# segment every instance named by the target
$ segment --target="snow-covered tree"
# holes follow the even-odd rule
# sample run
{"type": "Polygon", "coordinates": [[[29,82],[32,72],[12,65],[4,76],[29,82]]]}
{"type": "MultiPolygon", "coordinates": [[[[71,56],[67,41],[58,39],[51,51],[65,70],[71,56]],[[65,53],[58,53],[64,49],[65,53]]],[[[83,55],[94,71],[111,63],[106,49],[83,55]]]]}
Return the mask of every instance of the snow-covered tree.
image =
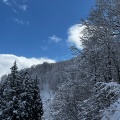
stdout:
{"type": "Polygon", "coordinates": [[[92,80],[96,82],[94,83],[100,82],[104,82],[101,84],[103,85],[99,84],[95,85],[94,93],[89,99],[79,103],[80,109],[79,119],[91,119],[93,120],[100,119],[100,110],[102,110],[110,105],[113,101],[113,100],[117,98],[115,94],[114,93],[109,94],[108,91],[115,88],[112,87],[114,86],[107,85],[107,83],[115,81],[120,84],[120,32],[120,6],[119,8],[120,2],[117,0],[96,0],[96,5],[94,6],[86,20],[81,21],[85,27],[84,27],[82,40],[83,50],[79,52],[79,50],[75,48],[74,49],[76,53],[76,51],[80,53],[80,61],[79,65],[80,69],[80,72],[82,72],[84,76],[84,80],[92,80]],[[110,86],[106,89],[102,88],[104,85],[110,86]],[[103,86],[99,88],[99,85],[103,86]]]}
{"type": "Polygon", "coordinates": [[[43,109],[42,102],[40,96],[39,86],[39,82],[37,77],[37,75],[35,79],[33,79],[33,81],[34,83],[32,87],[33,91],[33,95],[32,106],[32,114],[31,112],[32,116],[32,119],[35,120],[40,120],[43,115],[43,109]]]}
{"type": "Polygon", "coordinates": [[[106,82],[99,82],[97,83],[96,83],[92,91],[93,91],[93,94],[87,99],[80,103],[79,104],[79,113],[78,118],[81,120],[101,120],[102,116],[103,116],[103,112],[107,110],[108,107],[109,109],[109,106],[115,102],[120,96],[120,91],[119,93],[120,85],[114,82],[104,83],[106,82]]]}
{"type": "Polygon", "coordinates": [[[120,14],[120,10],[118,6],[119,6],[120,2],[119,2],[116,0],[97,0],[96,4],[92,10],[86,20],[81,20],[83,21],[82,24],[86,27],[84,27],[82,40],[83,50],[79,53],[81,54],[81,58],[80,67],[82,68],[81,71],[86,71],[84,72],[86,75],[86,79],[94,80],[95,82],[99,81],[103,81],[108,82],[115,80],[118,82],[120,81],[120,67],[119,63],[120,59],[120,40],[119,42],[120,36],[120,20],[119,22],[120,14]]]}
{"type": "MultiPolygon", "coordinates": [[[[70,71],[72,72],[68,71],[70,72],[66,72],[67,79],[60,85],[59,84],[58,90],[55,94],[55,95],[52,101],[51,100],[51,105],[49,105],[50,109],[50,111],[49,111],[51,115],[53,120],[61,119],[66,120],[79,120],[78,116],[79,114],[79,107],[78,109],[79,102],[81,102],[89,97],[91,93],[90,90],[91,89],[87,89],[85,88],[90,88],[90,87],[87,83],[86,85],[86,81],[77,79],[77,76],[78,72],[70,71]]],[[[72,65],[71,67],[73,67],[72,65]]],[[[69,68],[70,70],[70,67],[69,68]]]]}
{"type": "Polygon", "coordinates": [[[17,68],[16,61],[13,66],[12,68],[11,66],[11,74],[8,75],[7,79],[4,83],[1,89],[2,93],[2,119],[11,119],[9,120],[16,119],[20,119],[19,110],[20,95],[22,86],[21,87],[22,83],[22,82],[19,74],[17,68]]]}
{"type": "Polygon", "coordinates": [[[31,78],[29,74],[27,72],[20,74],[20,72],[18,72],[16,62],[15,62],[13,66],[12,68],[11,66],[11,74],[9,74],[6,80],[2,86],[0,90],[0,97],[1,95],[0,104],[0,108],[1,106],[0,113],[0,117],[4,120],[4,119],[15,120],[41,120],[41,118],[43,114],[42,104],[40,96],[40,91],[39,91],[37,79],[33,78],[31,78]]]}

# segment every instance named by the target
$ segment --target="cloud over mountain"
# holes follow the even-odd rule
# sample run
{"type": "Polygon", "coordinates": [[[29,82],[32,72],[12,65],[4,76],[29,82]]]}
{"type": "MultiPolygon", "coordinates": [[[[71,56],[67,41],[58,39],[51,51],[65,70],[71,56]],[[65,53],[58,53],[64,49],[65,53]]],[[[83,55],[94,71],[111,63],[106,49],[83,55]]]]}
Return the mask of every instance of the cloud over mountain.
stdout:
{"type": "Polygon", "coordinates": [[[14,62],[15,61],[16,61],[19,69],[20,70],[24,68],[31,67],[33,65],[41,64],[45,62],[51,63],[55,63],[55,60],[50,59],[42,57],[40,58],[27,58],[22,56],[18,56],[11,54],[0,54],[0,77],[5,74],[6,74],[10,73],[10,69],[14,62]]]}

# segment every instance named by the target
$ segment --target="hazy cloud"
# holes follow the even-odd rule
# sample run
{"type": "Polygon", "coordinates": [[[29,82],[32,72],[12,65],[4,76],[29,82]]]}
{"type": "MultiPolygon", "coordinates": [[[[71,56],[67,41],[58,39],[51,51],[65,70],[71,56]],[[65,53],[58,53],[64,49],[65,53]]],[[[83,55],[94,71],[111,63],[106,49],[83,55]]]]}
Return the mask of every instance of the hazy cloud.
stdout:
{"type": "Polygon", "coordinates": [[[33,65],[41,64],[45,62],[51,63],[55,63],[55,60],[50,59],[42,57],[43,58],[28,58],[20,56],[16,56],[12,54],[0,54],[0,77],[5,74],[6,74],[10,73],[10,69],[14,62],[15,61],[16,61],[18,66],[19,70],[25,68],[31,67],[33,65]]]}
{"type": "Polygon", "coordinates": [[[2,0],[4,4],[11,6],[11,2],[10,4],[9,0],[2,0]]]}
{"type": "Polygon", "coordinates": [[[25,21],[21,19],[14,18],[13,21],[19,24],[24,25],[29,25],[30,24],[29,21],[25,21]]]}
{"type": "Polygon", "coordinates": [[[12,10],[16,11],[17,10],[21,10],[26,11],[28,7],[28,4],[29,0],[2,0],[3,3],[8,6],[11,7],[12,10]]]}
{"type": "Polygon", "coordinates": [[[44,50],[44,51],[48,49],[48,47],[47,46],[43,46],[40,48],[44,50]]]}
{"type": "Polygon", "coordinates": [[[25,4],[23,5],[19,5],[19,7],[21,10],[26,11],[28,6],[25,4]]]}
{"type": "Polygon", "coordinates": [[[67,41],[69,45],[74,45],[78,48],[82,49],[82,42],[80,38],[84,35],[83,34],[82,32],[85,27],[81,24],[76,24],[72,26],[68,29],[68,37],[67,41]]]}
{"type": "Polygon", "coordinates": [[[56,35],[52,35],[54,36],[49,37],[50,41],[57,43],[61,41],[62,39],[56,36],[56,35]]]}

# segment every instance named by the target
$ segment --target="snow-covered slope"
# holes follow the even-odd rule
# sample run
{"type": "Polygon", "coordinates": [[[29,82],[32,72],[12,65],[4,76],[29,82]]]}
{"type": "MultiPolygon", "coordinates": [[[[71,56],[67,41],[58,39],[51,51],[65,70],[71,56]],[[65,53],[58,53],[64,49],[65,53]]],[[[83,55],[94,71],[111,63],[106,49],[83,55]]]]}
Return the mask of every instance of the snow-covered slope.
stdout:
{"type": "Polygon", "coordinates": [[[109,107],[104,113],[104,115],[102,119],[100,120],[120,120],[120,97],[116,102],[109,107]]]}
{"type": "Polygon", "coordinates": [[[44,114],[42,120],[52,120],[52,116],[50,114],[50,105],[53,99],[54,95],[52,91],[52,89],[51,91],[48,84],[44,84],[43,86],[43,90],[41,90],[40,95],[42,99],[43,105],[44,114]]]}
{"type": "Polygon", "coordinates": [[[117,100],[113,103],[109,106],[111,107],[108,107],[108,108],[104,110],[102,119],[100,120],[120,120],[120,85],[116,83],[112,82],[110,83],[112,87],[112,90],[111,88],[109,95],[110,93],[114,93],[114,95],[115,95],[117,100]]]}

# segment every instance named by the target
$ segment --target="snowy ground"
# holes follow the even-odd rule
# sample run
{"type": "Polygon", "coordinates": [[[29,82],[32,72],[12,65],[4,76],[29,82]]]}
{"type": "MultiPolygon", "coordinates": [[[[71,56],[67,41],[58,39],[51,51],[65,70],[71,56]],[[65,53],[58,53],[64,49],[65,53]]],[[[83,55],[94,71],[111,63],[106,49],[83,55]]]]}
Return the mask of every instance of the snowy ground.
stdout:
{"type": "Polygon", "coordinates": [[[48,100],[51,99],[52,95],[52,91],[50,89],[48,84],[44,84],[43,87],[43,91],[42,89],[40,93],[42,100],[46,101],[44,100],[48,100]]]}
{"type": "Polygon", "coordinates": [[[51,90],[50,90],[48,85],[44,85],[43,87],[43,91],[42,89],[40,94],[42,99],[43,105],[44,115],[42,120],[52,120],[51,116],[50,115],[50,105],[52,101],[54,95],[51,90]]]}
{"type": "Polygon", "coordinates": [[[110,106],[104,113],[104,115],[102,119],[100,120],[120,120],[120,99],[118,99],[115,103],[110,106]]]}

